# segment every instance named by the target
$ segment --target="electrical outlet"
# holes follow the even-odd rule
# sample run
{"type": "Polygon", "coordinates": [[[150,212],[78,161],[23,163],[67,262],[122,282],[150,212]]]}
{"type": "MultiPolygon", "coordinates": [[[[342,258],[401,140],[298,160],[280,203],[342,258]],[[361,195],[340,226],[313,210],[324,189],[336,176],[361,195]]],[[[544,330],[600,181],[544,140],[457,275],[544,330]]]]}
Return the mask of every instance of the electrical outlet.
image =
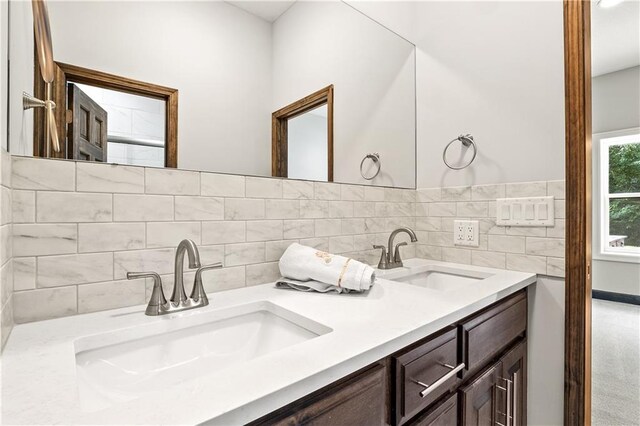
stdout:
{"type": "Polygon", "coordinates": [[[479,225],[478,221],[467,221],[456,220],[454,223],[454,245],[468,246],[477,247],[479,246],[479,225]]]}

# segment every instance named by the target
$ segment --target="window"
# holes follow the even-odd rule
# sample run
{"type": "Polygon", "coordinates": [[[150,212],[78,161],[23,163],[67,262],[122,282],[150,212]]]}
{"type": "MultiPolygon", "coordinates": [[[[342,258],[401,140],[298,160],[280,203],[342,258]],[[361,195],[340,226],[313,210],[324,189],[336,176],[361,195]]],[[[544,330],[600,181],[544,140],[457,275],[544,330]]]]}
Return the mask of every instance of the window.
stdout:
{"type": "Polygon", "coordinates": [[[640,129],[628,131],[614,132],[594,136],[594,153],[599,161],[598,173],[594,175],[596,185],[594,195],[594,239],[598,242],[599,251],[595,254],[605,258],[616,258],[617,260],[640,261],[640,129]]]}

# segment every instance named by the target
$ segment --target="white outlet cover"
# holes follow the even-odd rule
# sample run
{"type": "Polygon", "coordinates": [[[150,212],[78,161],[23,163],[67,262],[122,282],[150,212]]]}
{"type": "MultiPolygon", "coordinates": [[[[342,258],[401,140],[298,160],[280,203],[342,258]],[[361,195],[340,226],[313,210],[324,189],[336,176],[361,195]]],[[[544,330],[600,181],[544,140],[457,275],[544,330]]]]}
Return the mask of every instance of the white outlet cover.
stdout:
{"type": "Polygon", "coordinates": [[[479,247],[479,222],[476,220],[454,220],[454,245],[460,246],[464,246],[479,247]]]}

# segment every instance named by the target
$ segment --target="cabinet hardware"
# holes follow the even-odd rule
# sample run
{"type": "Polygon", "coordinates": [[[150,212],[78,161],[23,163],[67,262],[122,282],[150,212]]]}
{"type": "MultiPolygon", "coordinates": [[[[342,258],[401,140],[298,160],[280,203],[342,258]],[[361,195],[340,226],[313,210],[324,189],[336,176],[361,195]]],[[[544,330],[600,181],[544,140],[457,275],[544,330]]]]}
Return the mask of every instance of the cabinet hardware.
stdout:
{"type": "Polygon", "coordinates": [[[463,362],[457,366],[453,367],[449,365],[444,365],[452,370],[449,372],[437,380],[437,381],[430,385],[424,383],[413,379],[413,381],[421,386],[426,388],[420,392],[420,397],[424,398],[434,391],[434,390],[453,377],[466,366],[463,362]]]}

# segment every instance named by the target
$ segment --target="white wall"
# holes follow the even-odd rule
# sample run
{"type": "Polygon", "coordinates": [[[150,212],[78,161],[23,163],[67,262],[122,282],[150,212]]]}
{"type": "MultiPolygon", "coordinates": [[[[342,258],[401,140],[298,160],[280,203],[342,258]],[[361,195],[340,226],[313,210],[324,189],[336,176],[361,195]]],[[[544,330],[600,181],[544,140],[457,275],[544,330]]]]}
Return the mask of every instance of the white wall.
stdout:
{"type": "Polygon", "coordinates": [[[7,150],[7,108],[8,74],[8,2],[4,1],[0,1],[0,147],[5,150],[7,150]]]}
{"type": "Polygon", "coordinates": [[[562,2],[437,2],[356,2],[351,4],[415,43],[417,48],[418,187],[428,187],[564,179],[564,118],[563,19],[562,2]],[[447,143],[461,133],[472,132],[478,144],[479,154],[473,165],[462,171],[449,171],[442,161],[442,150],[447,143]]]}
{"type": "Polygon", "coordinates": [[[334,86],[334,181],[415,188],[415,115],[414,46],[341,2],[297,2],[273,24],[274,51],[273,56],[273,75],[274,111],[331,84],[334,86]],[[366,153],[380,152],[382,168],[380,175],[371,182],[360,176],[360,163],[366,153]]]}
{"type": "MultiPolygon", "coordinates": [[[[180,168],[266,175],[270,174],[271,29],[269,23],[224,2],[75,2],[58,1],[48,2],[55,60],[179,89],[179,139],[178,164],[180,168]]],[[[30,77],[26,72],[32,64],[33,48],[23,47],[11,51],[12,61],[16,61],[16,71],[12,78],[30,77]]],[[[33,25],[17,12],[12,17],[12,42],[23,42],[31,36],[33,25]]],[[[16,135],[24,147],[19,153],[28,154],[31,146],[29,134],[16,135]]],[[[16,90],[32,92],[32,79],[25,84],[15,84],[16,90]]],[[[25,8],[30,3],[11,2],[25,8]]]]}
{"type": "Polygon", "coordinates": [[[327,128],[327,118],[326,113],[327,109],[326,105],[318,109],[324,109],[324,116],[316,114],[315,111],[303,114],[292,119],[288,120],[287,126],[288,140],[287,152],[288,158],[288,177],[294,179],[303,179],[310,180],[327,181],[328,177],[328,152],[327,145],[328,141],[327,128]]]}
{"type": "MultiPolygon", "coordinates": [[[[640,67],[634,67],[598,76],[592,79],[592,106],[593,134],[640,127],[640,67]]],[[[594,259],[592,284],[593,288],[598,290],[636,295],[640,295],[640,263],[628,263],[594,259]]],[[[600,224],[594,220],[593,228],[595,232],[600,232],[600,224]]],[[[596,162],[598,156],[594,154],[594,174],[598,166],[596,162]]],[[[600,194],[599,188],[594,188],[593,194],[600,194]]],[[[594,185],[598,183],[594,180],[594,185]]]]}

